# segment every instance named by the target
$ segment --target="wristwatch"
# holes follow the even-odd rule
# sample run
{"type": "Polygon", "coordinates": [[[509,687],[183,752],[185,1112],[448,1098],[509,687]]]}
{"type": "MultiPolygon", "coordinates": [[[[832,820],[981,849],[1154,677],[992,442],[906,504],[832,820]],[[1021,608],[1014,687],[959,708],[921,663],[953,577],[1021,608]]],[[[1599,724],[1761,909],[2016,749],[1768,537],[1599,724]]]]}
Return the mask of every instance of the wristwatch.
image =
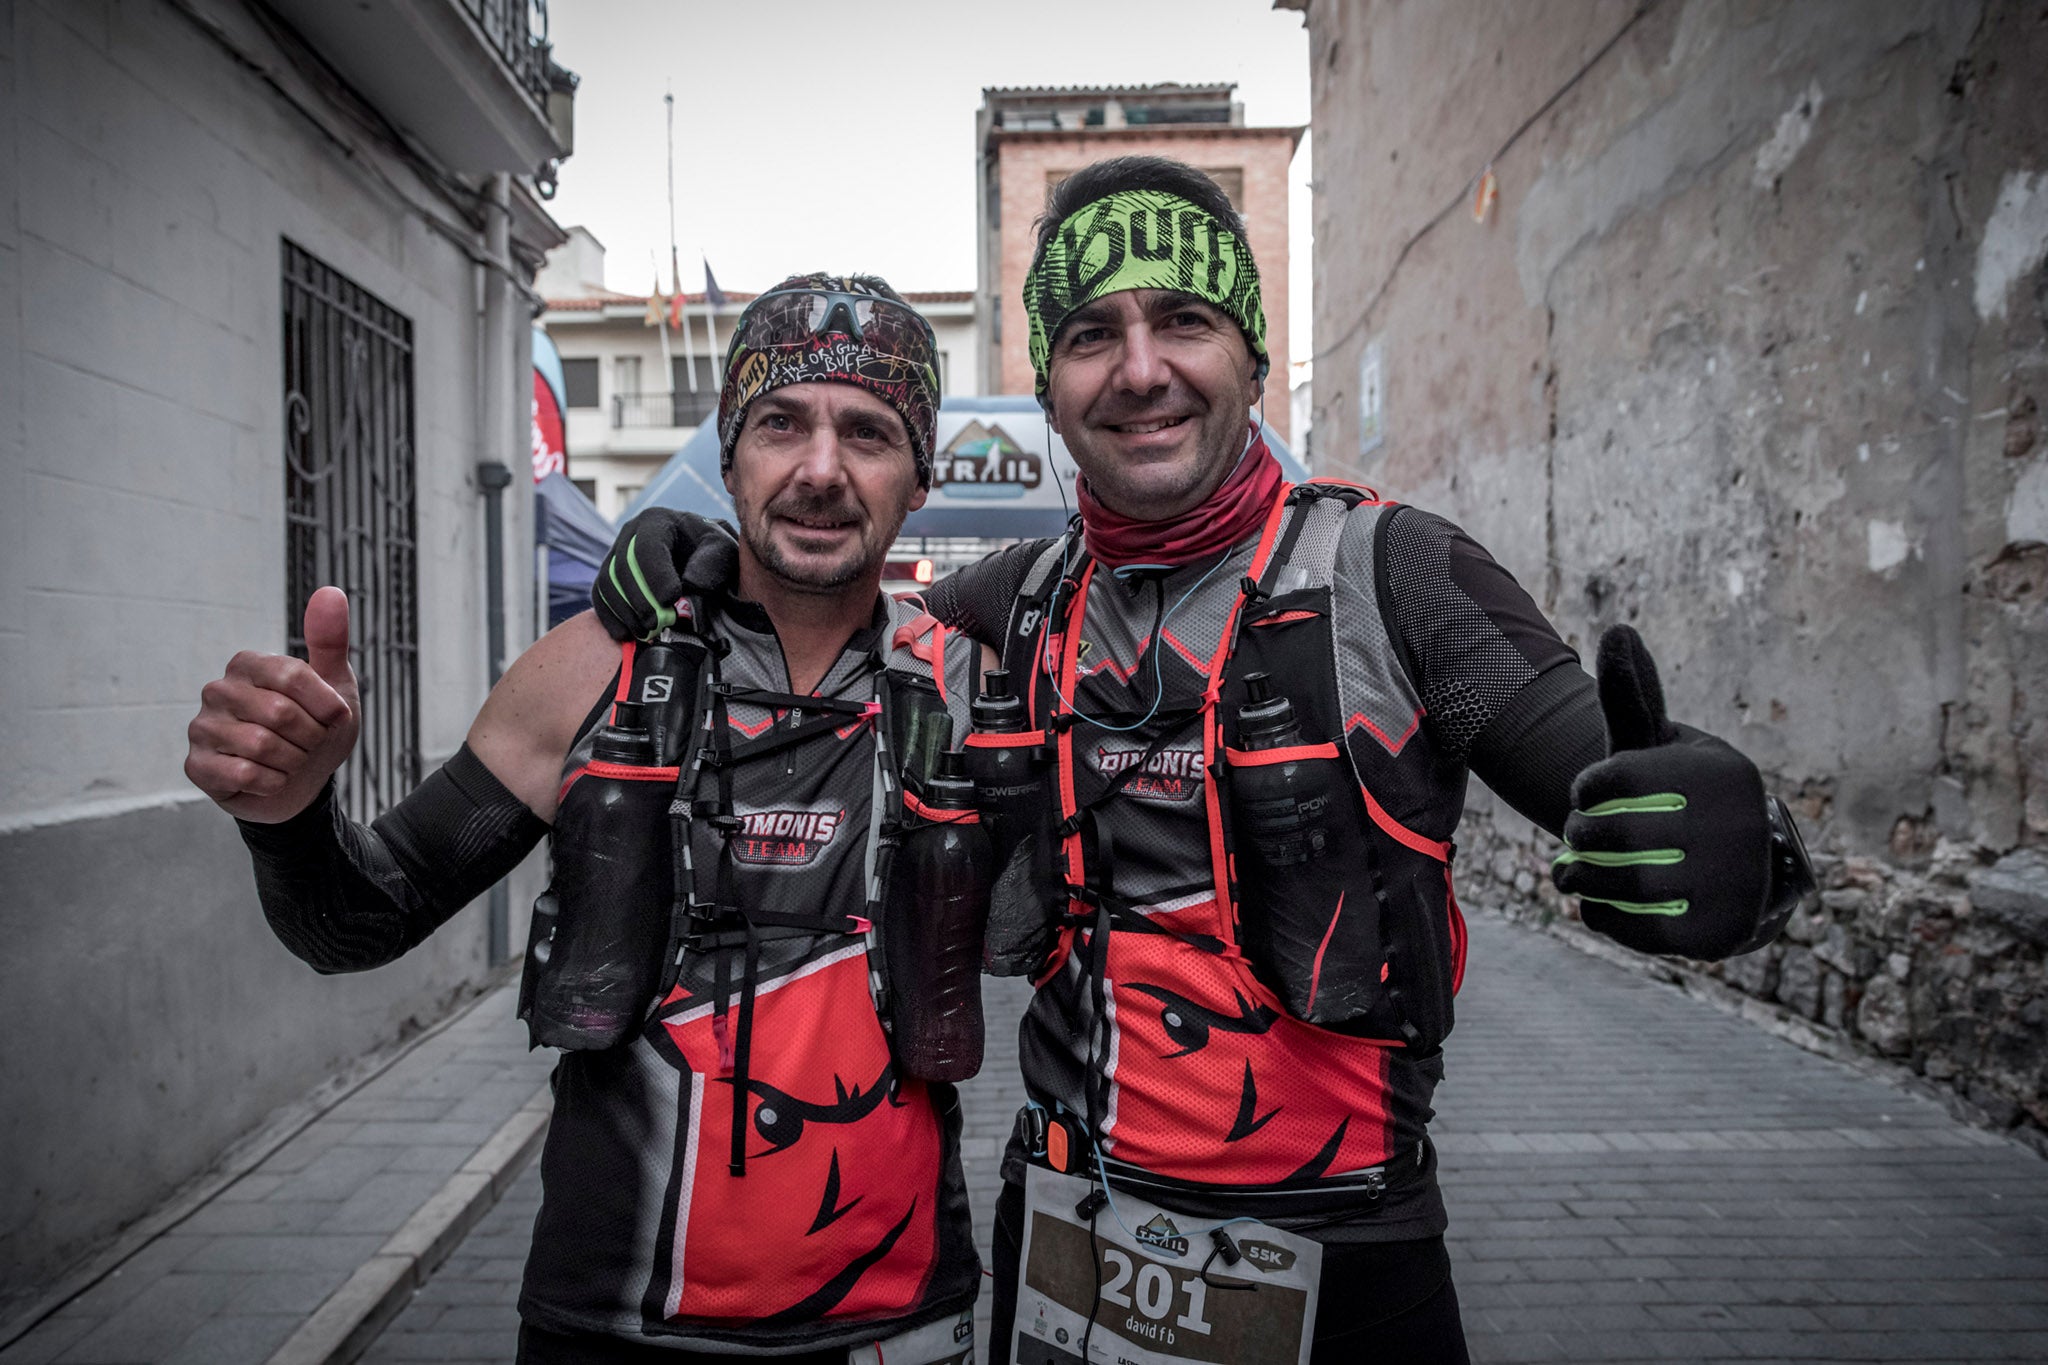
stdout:
{"type": "Polygon", "coordinates": [[[1803,898],[1816,890],[1818,884],[1804,842],[1788,806],[1777,796],[1766,796],[1766,813],[1769,835],[1770,878],[1760,919],[1755,933],[1729,956],[1753,952],[1775,940],[1803,898]]]}

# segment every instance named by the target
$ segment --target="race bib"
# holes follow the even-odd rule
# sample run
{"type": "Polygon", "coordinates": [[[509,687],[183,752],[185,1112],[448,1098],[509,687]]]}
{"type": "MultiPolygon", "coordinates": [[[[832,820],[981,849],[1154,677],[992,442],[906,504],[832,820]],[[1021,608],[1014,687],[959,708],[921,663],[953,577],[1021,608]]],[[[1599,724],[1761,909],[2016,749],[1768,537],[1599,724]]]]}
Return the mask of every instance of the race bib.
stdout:
{"type": "Polygon", "coordinates": [[[974,1365],[973,1314],[970,1310],[954,1318],[939,1320],[872,1345],[853,1347],[848,1354],[849,1365],[974,1365]]]}
{"type": "Polygon", "coordinates": [[[1254,1222],[1234,1222],[1226,1229],[1243,1254],[1236,1266],[1226,1268],[1206,1231],[1215,1220],[1176,1215],[1124,1193],[1096,1216],[1094,1239],[1074,1208],[1093,1188],[1089,1182],[1035,1166],[1028,1168],[1017,1308],[1011,1347],[1013,1365],[1083,1365],[1082,1339],[1088,1337],[1087,1365],[1307,1365],[1313,1333],[1322,1253],[1321,1244],[1254,1222]],[[1182,1224],[1201,1231],[1184,1235],[1182,1224]]]}

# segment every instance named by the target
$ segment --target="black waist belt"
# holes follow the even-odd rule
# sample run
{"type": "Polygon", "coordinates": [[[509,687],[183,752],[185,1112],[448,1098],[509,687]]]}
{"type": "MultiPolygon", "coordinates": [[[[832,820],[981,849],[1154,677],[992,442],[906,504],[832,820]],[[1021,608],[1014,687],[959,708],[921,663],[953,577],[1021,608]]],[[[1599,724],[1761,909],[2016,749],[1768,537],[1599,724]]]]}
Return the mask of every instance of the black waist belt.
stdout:
{"type": "MultiPolygon", "coordinates": [[[[1390,1194],[1402,1193],[1427,1179],[1434,1167],[1433,1151],[1427,1137],[1377,1166],[1308,1180],[1249,1185],[1197,1182],[1161,1175],[1109,1157],[1096,1158],[1078,1135],[1068,1145],[1083,1144],[1079,1153],[1064,1164],[1048,1160],[1046,1111],[1029,1105],[1019,1111],[1013,1140],[1029,1162],[1093,1179],[1106,1177],[1111,1187],[1180,1213],[1217,1218],[1248,1216],[1261,1220],[1327,1218],[1339,1215],[1370,1215],[1383,1205],[1390,1194]]],[[[1060,1116],[1071,1125],[1074,1115],[1060,1116]]]]}

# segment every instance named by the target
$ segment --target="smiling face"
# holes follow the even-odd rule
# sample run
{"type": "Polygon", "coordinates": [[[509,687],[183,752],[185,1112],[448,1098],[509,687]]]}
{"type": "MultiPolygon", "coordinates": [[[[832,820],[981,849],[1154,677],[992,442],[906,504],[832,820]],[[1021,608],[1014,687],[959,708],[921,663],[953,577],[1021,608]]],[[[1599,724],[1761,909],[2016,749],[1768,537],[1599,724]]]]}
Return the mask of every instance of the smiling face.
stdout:
{"type": "Polygon", "coordinates": [[[1196,507],[1224,481],[1245,446],[1249,408],[1258,400],[1255,360],[1238,325],[1214,305],[1178,291],[1141,289],[1112,293],[1073,312],[1051,345],[1046,396],[1050,421],[1101,501],[1124,516],[1161,521],[1196,507]]]}
{"type": "Polygon", "coordinates": [[[724,482],[733,499],[740,530],[742,593],[765,602],[764,590],[830,595],[877,590],[884,559],[907,513],[923,505],[911,440],[902,418],[882,399],[846,383],[814,382],[786,385],[754,399],[746,414],[724,482]]]}

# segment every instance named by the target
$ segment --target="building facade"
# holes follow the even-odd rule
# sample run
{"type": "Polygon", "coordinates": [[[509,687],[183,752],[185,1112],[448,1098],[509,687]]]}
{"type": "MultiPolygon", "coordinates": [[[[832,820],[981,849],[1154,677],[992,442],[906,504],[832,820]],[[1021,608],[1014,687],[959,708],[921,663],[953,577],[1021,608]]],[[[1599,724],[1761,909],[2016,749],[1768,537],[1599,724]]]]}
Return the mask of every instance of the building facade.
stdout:
{"type": "Polygon", "coordinates": [[[977,296],[985,327],[980,369],[982,393],[1029,395],[1034,387],[1026,327],[1020,313],[1023,285],[1034,251],[1037,223],[1052,187],[1079,168],[1118,155],[1157,155],[1192,164],[1218,180],[1242,215],[1260,272],[1272,365],[1265,386],[1265,418],[1285,438],[1290,436],[1288,329],[1288,170],[1302,133],[1299,127],[1248,127],[1233,84],[985,89],[977,120],[977,296]]]}
{"type": "MultiPolygon", "coordinates": [[[[486,563],[487,521],[497,506],[507,547],[531,545],[528,450],[530,280],[560,236],[538,197],[566,153],[574,79],[549,61],[542,5],[393,0],[372,8],[310,0],[13,0],[0,15],[0,744],[0,872],[9,949],[0,958],[0,1169],[0,1323],[218,1160],[223,1151],[364,1055],[432,1021],[490,980],[515,928],[474,905],[403,962],[361,977],[319,978],[266,931],[236,826],[184,780],[185,731],[203,686],[241,649],[281,652],[297,643],[304,600],[323,581],[348,587],[366,724],[339,789],[350,810],[367,819],[456,749],[489,684],[493,582],[501,590],[509,655],[534,616],[528,552],[486,563]]],[[[509,904],[530,903],[538,858],[515,878],[509,904]]]]}
{"type": "MultiPolygon", "coordinates": [[[[1825,891],[1776,946],[1726,964],[1719,977],[1845,1043],[1897,1059],[1999,1123],[2048,1142],[2048,484],[2039,412],[2048,394],[2048,106],[2038,91],[2048,45],[2038,6],[1995,0],[1530,4],[1496,0],[1448,8],[1386,0],[1282,0],[1307,13],[1317,165],[1314,421],[1319,471],[1357,478],[1458,520],[1511,568],[1584,655],[1612,622],[1635,622],[1660,661],[1674,716],[1728,736],[1801,811],[1825,864],[1825,891]]],[[[1461,861],[1495,879],[1499,898],[1555,914],[1538,838],[1504,809],[1461,833],[1461,861]]]]}
{"type": "MultiPolygon", "coordinates": [[[[715,306],[701,293],[686,294],[680,311],[669,301],[613,292],[604,287],[603,247],[586,227],[568,228],[569,241],[552,254],[537,284],[547,301],[542,323],[563,358],[569,474],[605,517],[616,519],[658,469],[693,435],[701,422],[715,419],[725,349],[753,291],[727,291],[715,306]]],[[[974,394],[979,333],[974,294],[964,291],[910,293],[905,296],[931,323],[939,350],[942,385],[947,396],[974,394]]]]}

